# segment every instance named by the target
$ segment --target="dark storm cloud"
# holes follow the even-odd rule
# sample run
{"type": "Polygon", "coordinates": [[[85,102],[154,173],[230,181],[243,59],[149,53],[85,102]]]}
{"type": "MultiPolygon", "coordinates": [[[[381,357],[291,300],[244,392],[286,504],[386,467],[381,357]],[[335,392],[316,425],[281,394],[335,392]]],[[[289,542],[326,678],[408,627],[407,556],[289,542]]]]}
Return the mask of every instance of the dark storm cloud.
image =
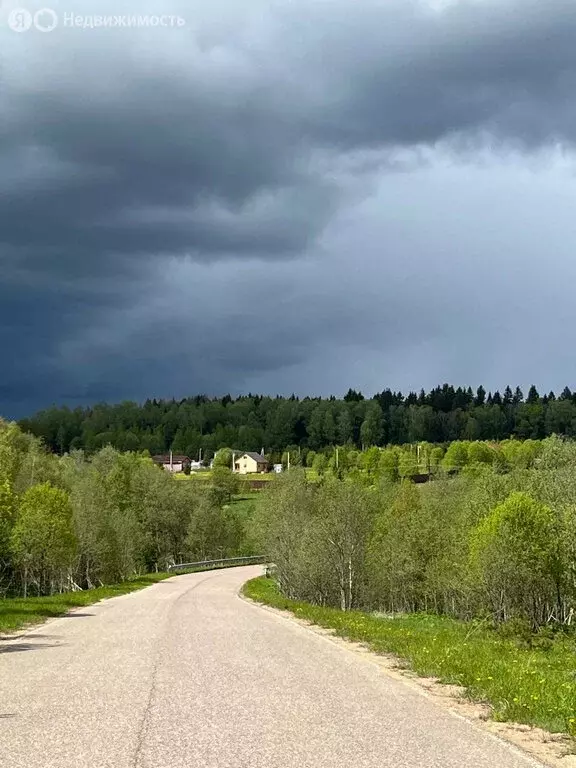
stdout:
{"type": "MultiPolygon", "coordinates": [[[[576,137],[576,3],[559,0],[508,0],[452,3],[440,12],[422,2],[398,1],[253,2],[247,7],[221,0],[195,7],[177,2],[160,9],[153,4],[51,3],[60,14],[179,13],[188,23],[181,29],[63,29],[43,35],[34,30],[20,35],[1,28],[0,151],[0,323],[4,357],[13,361],[2,377],[1,397],[9,409],[29,407],[56,399],[145,396],[147,387],[163,394],[232,390],[262,373],[264,385],[281,388],[285,369],[309,364],[337,328],[343,348],[362,335],[364,347],[380,343],[384,354],[399,355],[397,340],[443,332],[432,291],[407,292],[399,285],[398,306],[413,302],[429,320],[403,324],[404,333],[371,337],[365,328],[389,326],[389,317],[364,295],[363,280],[349,287],[349,265],[361,263],[368,246],[366,232],[358,228],[345,255],[324,244],[323,235],[354,202],[375,191],[382,177],[419,166],[425,148],[474,159],[487,149],[531,151],[561,142],[569,148],[576,137]],[[177,318],[168,313],[179,281],[186,283],[177,318]],[[194,326],[183,360],[182,338],[177,328],[194,326]],[[316,296],[298,280],[299,276],[318,285],[316,296]],[[240,264],[242,275],[216,265],[240,264]],[[306,268],[311,259],[322,265],[314,274],[306,268]],[[163,282],[167,268],[181,277],[163,282]]],[[[379,265],[373,260],[365,280],[394,282],[411,258],[403,239],[393,238],[379,265]]],[[[347,372],[332,387],[343,389],[353,374],[347,372]]],[[[315,390],[317,383],[308,378],[299,390],[315,390]]]]}
{"type": "Polygon", "coordinates": [[[572,140],[576,128],[574,107],[576,3],[529,1],[457,6],[440,15],[418,10],[419,4],[404,0],[385,4],[287,3],[264,15],[262,50],[252,51],[233,35],[218,43],[231,52],[228,61],[210,66],[211,49],[202,52],[194,43],[193,32],[173,29],[143,33],[152,47],[146,59],[134,46],[135,31],[111,33],[59,29],[50,40],[25,38],[18,50],[7,49],[7,89],[2,101],[11,131],[4,136],[5,163],[23,147],[35,148],[37,185],[12,188],[0,211],[0,225],[9,243],[36,249],[74,250],[85,262],[90,253],[193,253],[200,259],[216,254],[257,252],[271,258],[301,251],[322,228],[337,200],[333,183],[315,167],[316,152],[431,143],[463,132],[487,130],[516,141],[572,140]],[[38,49],[25,77],[11,81],[12,61],[23,58],[32,45],[38,49]],[[70,36],[85,38],[101,36],[83,51],[70,36]],[[43,167],[52,165],[52,178],[43,179],[43,167]],[[177,53],[165,55],[173,43],[177,53]],[[304,196],[305,213],[298,209],[304,196]]]}

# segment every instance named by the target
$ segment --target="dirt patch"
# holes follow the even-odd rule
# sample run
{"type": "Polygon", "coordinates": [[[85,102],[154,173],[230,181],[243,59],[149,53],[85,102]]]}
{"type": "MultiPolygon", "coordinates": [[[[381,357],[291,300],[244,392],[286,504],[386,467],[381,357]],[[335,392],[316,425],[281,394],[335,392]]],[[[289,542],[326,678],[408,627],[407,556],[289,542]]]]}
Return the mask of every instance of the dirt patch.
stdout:
{"type": "Polygon", "coordinates": [[[505,722],[497,722],[491,719],[492,709],[488,703],[473,701],[468,697],[464,688],[454,685],[443,684],[436,679],[420,677],[407,667],[407,663],[392,654],[377,654],[366,645],[338,637],[332,629],[328,629],[299,618],[290,612],[274,608],[250,599],[239,593],[239,597],[244,600],[301,625],[335,643],[365,657],[382,668],[385,673],[410,685],[422,694],[432,698],[441,705],[515,746],[550,768],[576,768],[576,742],[566,734],[553,734],[529,725],[505,722]]]}

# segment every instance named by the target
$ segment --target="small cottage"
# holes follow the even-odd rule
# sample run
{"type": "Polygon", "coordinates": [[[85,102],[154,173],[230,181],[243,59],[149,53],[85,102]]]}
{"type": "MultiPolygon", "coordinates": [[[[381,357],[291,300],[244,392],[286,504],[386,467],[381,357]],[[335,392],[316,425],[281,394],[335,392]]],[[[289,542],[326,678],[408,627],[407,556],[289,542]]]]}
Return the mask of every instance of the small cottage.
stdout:
{"type": "Polygon", "coordinates": [[[252,452],[248,452],[234,458],[234,472],[240,474],[266,473],[268,469],[268,463],[264,456],[258,453],[252,452]]]}

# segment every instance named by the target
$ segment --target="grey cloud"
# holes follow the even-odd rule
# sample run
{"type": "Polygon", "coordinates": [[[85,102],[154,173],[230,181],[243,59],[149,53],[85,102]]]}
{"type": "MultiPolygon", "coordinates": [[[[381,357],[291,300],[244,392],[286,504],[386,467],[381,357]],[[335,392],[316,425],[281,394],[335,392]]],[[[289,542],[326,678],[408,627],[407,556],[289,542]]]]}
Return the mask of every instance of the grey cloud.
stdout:
{"type": "MultiPolygon", "coordinates": [[[[232,254],[234,242],[240,255],[252,249],[269,256],[298,253],[321,230],[338,200],[334,188],[314,170],[314,153],[327,147],[344,152],[370,146],[418,145],[481,130],[515,141],[572,140],[575,126],[574,104],[576,5],[558,0],[543,4],[535,0],[457,5],[442,16],[422,11],[422,3],[401,1],[381,5],[369,1],[351,8],[349,3],[283,4],[265,14],[264,35],[253,53],[232,34],[218,45],[230,54],[222,63],[212,62],[213,49],[195,46],[193,32],[166,30],[149,39],[153,47],[146,60],[131,31],[122,48],[109,49],[107,39],[82,51],[67,40],[91,33],[60,29],[50,38],[22,44],[38,46],[26,89],[17,77],[11,84],[9,59],[6,112],[12,115],[12,137],[4,137],[9,153],[14,145],[38,146],[69,171],[35,191],[14,189],[0,211],[2,228],[13,242],[35,248],[42,244],[92,251],[232,254]],[[290,227],[252,227],[241,224],[245,207],[264,194],[283,199],[292,189],[318,201],[290,227]],[[151,220],[134,226],[129,211],[173,206],[189,213],[178,223],[151,220]],[[215,223],[210,215],[199,221],[207,202],[224,213],[215,223]],[[171,46],[170,34],[176,37],[177,64],[164,48],[171,46]],[[32,219],[38,226],[17,226],[32,219]],[[55,59],[42,62],[41,51],[55,59]]],[[[291,205],[283,205],[271,218],[290,220],[291,205]]],[[[13,55],[26,56],[26,48],[13,55]]]]}
{"type": "MultiPolygon", "coordinates": [[[[576,115],[573,97],[576,74],[576,4],[562,0],[508,0],[454,3],[441,13],[416,0],[252,3],[248,6],[220,0],[195,8],[177,1],[161,12],[182,14],[188,22],[184,29],[57,30],[47,35],[0,30],[0,265],[3,287],[0,297],[1,345],[12,366],[2,376],[0,398],[21,408],[63,398],[144,396],[149,385],[162,393],[230,390],[256,384],[281,389],[286,378],[302,376],[301,392],[325,386],[327,371],[346,389],[357,367],[366,382],[395,370],[393,360],[423,375],[432,349],[453,343],[446,307],[446,274],[441,269],[423,281],[422,253],[430,246],[440,262],[452,244],[444,222],[424,222],[395,199],[406,183],[420,206],[433,208],[438,186],[419,196],[412,182],[427,161],[438,180],[437,157],[474,164],[487,153],[489,163],[515,150],[530,155],[544,146],[571,145],[576,135],[576,115]],[[382,200],[381,227],[352,220],[363,196],[382,200]],[[187,341],[185,354],[173,329],[201,323],[187,341]],[[329,356],[356,361],[336,374],[329,356]],[[430,225],[428,243],[409,230],[430,225]],[[162,279],[168,269],[178,274],[175,284],[162,279]],[[366,364],[379,351],[386,364],[366,364]],[[333,234],[345,225],[348,234],[340,239],[333,234]],[[381,192],[382,179],[392,179],[387,192],[381,192]],[[173,318],[166,308],[176,304],[180,312],[173,318]],[[377,237],[380,258],[371,255],[377,237]]],[[[51,3],[61,13],[158,13],[155,3],[51,3]]],[[[433,358],[428,370],[459,370],[449,351],[433,358]]],[[[496,246],[479,235],[478,259],[487,258],[496,246]]],[[[474,360],[461,356],[462,376],[475,369],[474,360]]],[[[465,222],[473,227],[476,212],[471,199],[465,222]]],[[[453,293],[463,290],[467,279],[463,271],[453,293]]],[[[494,173],[494,184],[506,179],[506,169],[494,173]]],[[[535,198],[530,214],[535,217],[543,199],[535,198]]],[[[473,331],[478,320],[467,316],[464,324],[473,331]]],[[[550,205],[541,215],[556,221],[550,205]]]]}

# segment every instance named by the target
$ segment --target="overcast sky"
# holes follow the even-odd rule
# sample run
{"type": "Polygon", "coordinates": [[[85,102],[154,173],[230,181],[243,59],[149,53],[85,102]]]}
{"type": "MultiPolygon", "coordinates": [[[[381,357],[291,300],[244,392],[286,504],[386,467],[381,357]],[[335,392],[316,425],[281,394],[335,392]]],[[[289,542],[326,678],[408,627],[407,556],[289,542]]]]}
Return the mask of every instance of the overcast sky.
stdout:
{"type": "Polygon", "coordinates": [[[535,383],[542,391],[576,385],[576,161],[576,2],[572,0],[491,0],[436,2],[429,0],[44,0],[0,1],[0,413],[14,418],[48,405],[223,393],[343,394],[350,386],[370,394],[388,387],[419,390],[444,382],[493,388],[535,383]],[[186,21],[181,27],[65,27],[65,16],[172,14],[186,21]],[[34,12],[48,3],[60,22],[54,31],[14,31],[7,25],[17,5],[34,12]]]}

